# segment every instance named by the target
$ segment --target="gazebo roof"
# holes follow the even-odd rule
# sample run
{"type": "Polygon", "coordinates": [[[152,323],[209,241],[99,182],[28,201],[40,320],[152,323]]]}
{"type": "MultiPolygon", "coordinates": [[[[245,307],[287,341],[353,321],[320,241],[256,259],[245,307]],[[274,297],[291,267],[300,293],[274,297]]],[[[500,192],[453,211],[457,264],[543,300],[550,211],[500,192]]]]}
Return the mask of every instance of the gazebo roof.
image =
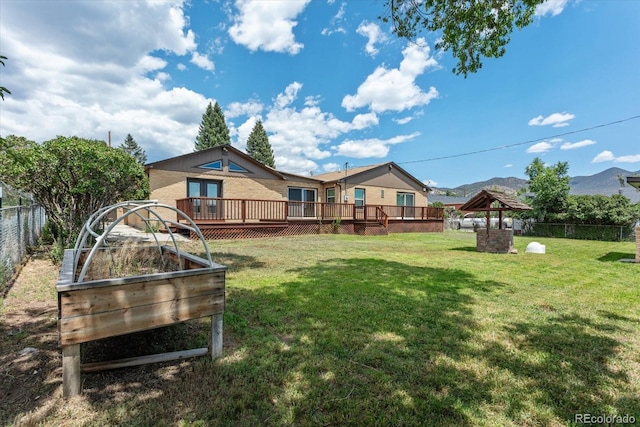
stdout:
{"type": "Polygon", "coordinates": [[[626,179],[627,183],[632,186],[636,188],[640,189],[640,176],[628,176],[626,179]]]}
{"type": "Polygon", "coordinates": [[[514,211],[519,211],[530,210],[531,207],[502,192],[486,190],[483,190],[472,198],[462,206],[459,209],[463,211],[503,211],[507,210],[514,211]],[[495,207],[491,206],[494,202],[498,202],[499,206],[495,207]]]}

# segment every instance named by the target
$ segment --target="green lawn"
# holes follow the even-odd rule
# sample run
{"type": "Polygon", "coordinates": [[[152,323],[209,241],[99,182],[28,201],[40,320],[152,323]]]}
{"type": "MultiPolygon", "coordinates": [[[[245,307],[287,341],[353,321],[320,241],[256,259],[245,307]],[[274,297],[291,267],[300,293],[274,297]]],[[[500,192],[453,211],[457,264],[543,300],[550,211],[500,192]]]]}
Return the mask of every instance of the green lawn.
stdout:
{"type": "MultiPolygon", "coordinates": [[[[377,237],[318,235],[286,238],[210,242],[215,261],[228,265],[224,357],[215,362],[202,358],[190,361],[85,375],[84,393],[74,405],[83,410],[83,425],[285,425],[308,426],[377,425],[480,426],[573,425],[574,414],[631,415],[640,423],[640,265],[617,262],[634,256],[634,244],[515,237],[516,255],[477,253],[474,233],[448,232],[441,234],[399,234],[377,237]],[[546,255],[524,253],[526,244],[534,240],[546,245],[546,255]]],[[[44,424],[74,423],[73,404],[69,410],[57,409],[38,421],[44,424]]],[[[205,344],[209,325],[205,323],[182,329],[194,346],[205,344]]]]}

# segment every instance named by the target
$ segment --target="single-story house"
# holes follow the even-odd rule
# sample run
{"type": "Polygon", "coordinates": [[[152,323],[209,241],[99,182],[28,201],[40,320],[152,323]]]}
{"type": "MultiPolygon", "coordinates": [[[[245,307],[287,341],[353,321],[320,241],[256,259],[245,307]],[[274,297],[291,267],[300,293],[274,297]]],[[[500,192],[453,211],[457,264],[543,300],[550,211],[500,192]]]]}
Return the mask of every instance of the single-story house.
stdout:
{"type": "MultiPolygon", "coordinates": [[[[335,231],[347,233],[370,234],[386,234],[390,232],[425,231],[443,231],[443,209],[428,207],[428,195],[430,188],[393,162],[310,176],[297,175],[270,168],[230,145],[223,145],[147,164],[145,168],[149,178],[151,199],[180,209],[193,219],[207,238],[267,236],[335,231]]],[[[129,222],[136,226],[142,223],[133,219],[129,222]]]]}

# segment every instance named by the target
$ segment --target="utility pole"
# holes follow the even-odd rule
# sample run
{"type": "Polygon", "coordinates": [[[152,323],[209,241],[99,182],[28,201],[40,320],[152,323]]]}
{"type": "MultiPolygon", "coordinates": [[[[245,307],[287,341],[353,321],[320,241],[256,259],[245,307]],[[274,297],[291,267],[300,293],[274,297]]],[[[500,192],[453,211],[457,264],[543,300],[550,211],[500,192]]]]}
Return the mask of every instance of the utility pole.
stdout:
{"type": "Polygon", "coordinates": [[[345,189],[344,201],[346,204],[349,200],[347,190],[347,184],[348,166],[348,162],[345,162],[345,179],[344,177],[345,189]]]}

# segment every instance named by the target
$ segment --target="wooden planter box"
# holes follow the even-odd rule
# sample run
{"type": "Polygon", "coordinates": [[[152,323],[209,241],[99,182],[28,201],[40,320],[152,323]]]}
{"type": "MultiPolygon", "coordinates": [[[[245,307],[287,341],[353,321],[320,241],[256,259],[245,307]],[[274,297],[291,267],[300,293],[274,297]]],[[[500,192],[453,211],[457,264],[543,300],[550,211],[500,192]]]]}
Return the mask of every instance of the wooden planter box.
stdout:
{"type": "Polygon", "coordinates": [[[74,270],[74,250],[66,250],[57,286],[58,302],[59,333],[63,357],[63,393],[66,398],[81,393],[81,372],[118,368],[204,355],[210,352],[213,359],[222,355],[223,314],[225,303],[225,281],[226,267],[163,245],[161,249],[163,255],[175,259],[182,258],[183,270],[111,279],[104,279],[75,282],[78,272],[74,270]],[[196,349],[87,364],[81,364],[80,345],[86,342],[165,326],[206,316],[212,316],[212,328],[209,348],[196,349]]]}

